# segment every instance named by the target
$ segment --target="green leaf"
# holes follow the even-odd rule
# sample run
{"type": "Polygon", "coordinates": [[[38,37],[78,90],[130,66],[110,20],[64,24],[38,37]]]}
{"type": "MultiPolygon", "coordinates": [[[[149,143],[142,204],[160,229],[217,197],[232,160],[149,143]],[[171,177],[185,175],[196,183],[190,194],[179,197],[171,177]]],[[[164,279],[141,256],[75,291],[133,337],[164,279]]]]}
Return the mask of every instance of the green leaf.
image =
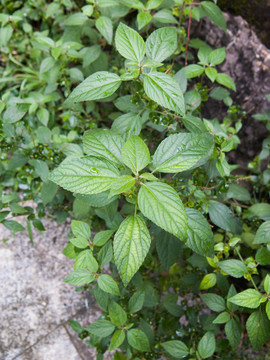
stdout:
{"type": "Polygon", "coordinates": [[[164,73],[160,73],[155,71],[150,72],[152,73],[145,74],[144,83],[144,89],[148,97],[160,105],[164,107],[177,113],[184,114],[185,112],[185,104],[183,95],[179,85],[176,80],[169,75],[164,73]]]}
{"type": "Polygon", "coordinates": [[[205,275],[202,280],[200,284],[200,290],[206,290],[214,286],[215,286],[217,280],[216,278],[216,274],[212,273],[205,275]]]}
{"type": "Polygon", "coordinates": [[[100,45],[94,45],[87,48],[86,49],[83,54],[83,68],[87,67],[91,64],[98,59],[101,54],[101,49],[100,45]]]}
{"type": "Polygon", "coordinates": [[[88,155],[90,155],[106,159],[107,160],[118,166],[122,166],[121,157],[121,153],[124,142],[122,136],[116,134],[112,131],[104,129],[96,129],[94,130],[90,130],[85,132],[83,136],[83,140],[84,152],[88,155]]]}
{"type": "Polygon", "coordinates": [[[227,311],[223,311],[225,312],[220,313],[213,322],[215,324],[221,324],[229,322],[231,318],[230,319],[230,315],[227,311]]]}
{"type": "Polygon", "coordinates": [[[234,81],[226,74],[221,73],[217,75],[216,80],[218,83],[222,85],[235,91],[236,91],[236,87],[234,81]]]}
{"type": "Polygon", "coordinates": [[[120,3],[130,8],[141,10],[145,9],[144,8],[144,6],[142,2],[138,0],[120,0],[120,3]]]}
{"type": "Polygon", "coordinates": [[[85,330],[89,331],[92,335],[94,335],[98,337],[105,337],[110,336],[113,332],[115,328],[115,327],[110,321],[106,320],[99,320],[95,322],[88,326],[87,326],[85,330]]]}
{"type": "Polygon", "coordinates": [[[177,47],[177,33],[175,28],[171,27],[163,27],[151,33],[151,35],[147,38],[146,45],[146,53],[147,57],[161,63],[167,58],[171,56],[176,51],[177,47]]]}
{"type": "Polygon", "coordinates": [[[216,49],[209,54],[210,65],[215,66],[222,63],[225,59],[226,55],[226,51],[224,47],[216,49]]]}
{"type": "Polygon", "coordinates": [[[89,159],[85,157],[79,158],[75,158],[69,157],[61,163],[50,175],[49,179],[69,191],[81,194],[97,194],[105,191],[111,188],[112,185],[119,175],[118,170],[111,164],[103,160],[92,157],[89,159]]]}
{"type": "Polygon", "coordinates": [[[114,253],[115,261],[118,271],[123,282],[125,286],[126,286],[134,275],[138,270],[142,264],[149,250],[151,241],[149,232],[143,219],[138,215],[130,215],[122,222],[116,234],[115,234],[113,246],[114,246],[114,253]]]}
{"type": "Polygon", "coordinates": [[[205,157],[209,157],[213,150],[213,136],[207,133],[203,134],[182,133],[180,134],[175,134],[170,136],[161,142],[154,154],[153,159],[153,164],[155,171],[173,173],[184,171],[196,166],[199,166],[199,161],[205,157]]]}
{"type": "Polygon", "coordinates": [[[44,73],[48,71],[53,68],[54,64],[55,64],[55,60],[51,57],[46,57],[48,58],[43,59],[40,66],[40,74],[44,73]]]}
{"type": "Polygon", "coordinates": [[[142,12],[138,13],[137,17],[138,29],[140,30],[144,27],[151,22],[152,18],[152,15],[148,12],[142,12]]]}
{"type": "Polygon", "coordinates": [[[194,251],[199,254],[203,256],[212,256],[214,249],[214,245],[213,234],[210,226],[208,222],[204,216],[197,210],[189,208],[186,208],[186,212],[188,217],[188,223],[187,240],[186,245],[194,251]]]}
{"type": "Polygon", "coordinates": [[[99,266],[90,249],[88,249],[79,253],[79,254],[76,258],[76,260],[74,264],[74,270],[87,268],[88,269],[93,273],[97,272],[99,266]]]}
{"type": "Polygon", "coordinates": [[[105,231],[101,231],[96,234],[93,239],[93,244],[96,246],[102,246],[110,239],[114,232],[114,230],[103,230],[105,231]]]}
{"type": "Polygon", "coordinates": [[[241,227],[237,220],[234,216],[231,210],[225,205],[221,203],[216,201],[210,200],[209,203],[209,215],[212,222],[217,226],[225,230],[234,234],[238,234],[241,233],[241,227]]]}
{"type": "Polygon", "coordinates": [[[71,229],[73,234],[77,237],[82,237],[88,240],[91,238],[91,231],[90,226],[86,223],[82,221],[80,221],[72,220],[71,225],[71,229]]]}
{"type": "Polygon", "coordinates": [[[201,75],[204,71],[204,68],[201,66],[196,64],[192,64],[185,67],[185,74],[187,79],[197,77],[201,75]]]}
{"type": "Polygon", "coordinates": [[[179,240],[179,239],[174,236],[171,234],[163,230],[162,230],[157,234],[156,239],[156,247],[158,255],[159,258],[161,263],[164,268],[169,270],[171,266],[175,263],[181,254],[182,244],[179,240]]]}
{"type": "Polygon", "coordinates": [[[267,295],[269,295],[270,293],[270,275],[268,274],[267,274],[264,280],[264,289],[267,295]]]}
{"type": "Polygon", "coordinates": [[[103,290],[105,292],[110,294],[119,296],[120,294],[118,286],[114,279],[110,276],[106,274],[103,274],[98,277],[98,285],[102,291],[103,290]]]}
{"type": "Polygon", "coordinates": [[[231,276],[235,277],[236,278],[240,278],[247,274],[248,270],[246,266],[242,261],[234,259],[228,259],[230,260],[225,260],[218,263],[218,265],[222,271],[223,271],[231,276]]]}
{"type": "Polygon", "coordinates": [[[249,191],[244,187],[237,184],[231,184],[227,193],[226,194],[227,199],[233,198],[240,201],[250,201],[251,197],[249,191]]]}
{"type": "Polygon", "coordinates": [[[110,196],[119,195],[117,194],[126,193],[135,185],[135,178],[129,175],[124,175],[120,177],[119,177],[117,182],[114,183],[111,188],[110,192],[110,196]]]}
{"type": "Polygon", "coordinates": [[[105,16],[100,16],[96,21],[96,27],[99,31],[101,34],[109,44],[112,44],[113,30],[113,25],[111,19],[105,16]]]}
{"type": "Polygon", "coordinates": [[[217,70],[213,68],[212,68],[209,67],[205,69],[205,73],[209,79],[213,82],[216,80],[217,74],[217,70]]]}
{"type": "Polygon", "coordinates": [[[74,331],[78,333],[80,333],[83,329],[79,322],[73,320],[69,320],[69,324],[73,331],[74,331]]]}
{"type": "Polygon", "coordinates": [[[64,282],[71,284],[71,285],[80,286],[86,285],[90,283],[94,280],[94,275],[90,274],[86,269],[77,269],[67,276],[64,280],[64,282]]]}
{"type": "Polygon", "coordinates": [[[124,145],[122,149],[121,158],[122,156],[122,162],[132,170],[134,174],[138,174],[139,171],[143,169],[149,164],[150,160],[150,154],[147,146],[141,138],[137,136],[131,136],[124,145]]]}
{"type": "Polygon", "coordinates": [[[125,132],[127,134],[125,134],[127,138],[133,135],[139,135],[141,131],[142,127],[142,119],[140,115],[136,113],[130,112],[126,113],[128,114],[124,114],[115,119],[112,125],[111,129],[117,133],[122,135],[122,137],[125,132]]]}
{"type": "Polygon", "coordinates": [[[120,327],[126,323],[127,319],[127,315],[123,308],[120,305],[113,301],[111,301],[108,308],[110,318],[112,323],[117,326],[120,327]]]}
{"type": "Polygon", "coordinates": [[[139,63],[143,60],[145,53],[146,49],[145,44],[143,39],[136,31],[122,23],[120,23],[116,31],[115,42],[117,51],[124,57],[127,59],[135,61],[139,63]]]}
{"type": "Polygon", "coordinates": [[[163,1],[164,0],[148,0],[146,4],[146,9],[150,10],[155,9],[159,7],[163,1]]]}
{"type": "Polygon", "coordinates": [[[232,318],[226,323],[225,328],[225,332],[230,344],[233,349],[236,349],[241,339],[242,330],[241,326],[238,321],[237,321],[233,318],[232,318]]]}
{"type": "Polygon", "coordinates": [[[266,304],[266,313],[269,320],[270,320],[270,300],[268,300],[266,304]]]}
{"type": "Polygon", "coordinates": [[[242,291],[242,292],[235,295],[229,299],[229,302],[231,302],[242,307],[246,307],[254,309],[260,306],[262,297],[261,293],[254,289],[249,289],[242,291]]]}
{"type": "Polygon", "coordinates": [[[101,266],[103,266],[107,264],[112,260],[113,256],[113,250],[112,245],[110,240],[106,245],[102,247],[102,248],[98,254],[98,260],[101,266]]]}
{"type": "Polygon", "coordinates": [[[76,237],[78,238],[74,238],[70,240],[71,243],[78,248],[83,249],[84,249],[89,246],[89,244],[88,240],[82,237],[76,237]]]}
{"type": "Polygon", "coordinates": [[[259,264],[264,266],[265,265],[269,265],[270,261],[270,251],[265,247],[261,247],[263,248],[258,249],[256,253],[255,259],[259,264]]]}
{"type": "Polygon", "coordinates": [[[221,296],[211,293],[208,293],[206,294],[199,295],[202,299],[211,310],[217,312],[221,312],[225,310],[225,301],[221,296]]]}
{"type": "Polygon", "coordinates": [[[48,182],[43,183],[41,190],[41,194],[40,192],[42,202],[44,206],[45,206],[53,200],[57,192],[58,188],[57,184],[54,183],[50,181],[46,181],[48,182]]]}
{"type": "Polygon", "coordinates": [[[96,100],[101,99],[108,97],[114,93],[118,89],[121,84],[121,79],[117,74],[111,73],[104,71],[100,71],[93,74],[88,77],[79,85],[74,89],[65,102],[67,103],[96,100]]]}
{"type": "Polygon", "coordinates": [[[205,359],[210,357],[214,354],[216,346],[216,344],[215,337],[213,333],[208,331],[202,338],[199,343],[198,346],[198,351],[202,359],[205,359]]]}
{"type": "Polygon", "coordinates": [[[16,221],[14,220],[4,220],[2,223],[7,229],[14,232],[15,233],[21,231],[25,230],[24,229],[24,227],[16,221]]]}
{"type": "Polygon", "coordinates": [[[143,352],[147,351],[150,351],[150,348],[148,339],[144,332],[138,329],[132,329],[127,332],[127,338],[129,345],[133,347],[135,349],[143,352]]]}
{"type": "Polygon", "coordinates": [[[3,119],[4,123],[8,123],[9,124],[17,122],[23,118],[27,111],[26,110],[24,106],[19,104],[15,104],[8,107],[5,111],[3,115],[3,119]]]}
{"type": "Polygon", "coordinates": [[[129,300],[128,305],[130,314],[131,313],[135,313],[141,310],[143,306],[145,298],[145,291],[143,290],[138,290],[133,294],[129,300]]]}
{"type": "Polygon", "coordinates": [[[270,214],[270,204],[266,203],[257,203],[253,205],[248,209],[248,212],[252,214],[254,216],[256,216],[263,219],[263,220],[267,220],[267,225],[269,220],[270,214]]]}
{"type": "Polygon", "coordinates": [[[202,3],[201,1],[201,6],[204,11],[209,18],[218,26],[221,27],[225,32],[227,28],[225,18],[222,12],[218,6],[212,2],[208,1],[203,1],[202,3]]]}
{"type": "Polygon", "coordinates": [[[91,5],[86,5],[81,8],[81,9],[85,15],[88,15],[86,16],[91,17],[92,13],[93,15],[94,7],[91,5]]]}
{"type": "Polygon", "coordinates": [[[180,198],[176,191],[170,186],[164,183],[156,182],[150,182],[152,183],[143,184],[139,191],[138,198],[138,204],[140,209],[144,216],[166,231],[174,235],[184,241],[187,235],[187,216],[180,198]]]}
{"type": "Polygon", "coordinates": [[[177,24],[178,22],[173,16],[171,11],[167,9],[162,9],[154,14],[154,19],[160,22],[160,23],[171,24],[177,24]]]}
{"type": "Polygon", "coordinates": [[[80,26],[84,24],[88,19],[88,17],[84,14],[79,12],[77,13],[72,14],[64,21],[64,25],[69,26],[80,26]]]}
{"type": "Polygon", "coordinates": [[[118,348],[119,348],[124,341],[125,339],[125,332],[122,330],[116,330],[113,335],[111,340],[109,348],[109,352],[118,348]]]}
{"type": "Polygon", "coordinates": [[[256,233],[255,238],[253,242],[255,244],[270,243],[270,221],[266,221],[265,223],[261,224],[256,233]]]}
{"type": "Polygon", "coordinates": [[[270,322],[265,313],[261,310],[257,310],[250,315],[247,321],[246,326],[249,337],[254,350],[258,350],[269,338],[270,330],[270,322]]]}
{"type": "Polygon", "coordinates": [[[189,354],[189,350],[185,344],[181,341],[177,340],[170,340],[172,341],[168,341],[161,344],[164,349],[172,356],[178,358],[182,358],[188,355],[189,354]]]}

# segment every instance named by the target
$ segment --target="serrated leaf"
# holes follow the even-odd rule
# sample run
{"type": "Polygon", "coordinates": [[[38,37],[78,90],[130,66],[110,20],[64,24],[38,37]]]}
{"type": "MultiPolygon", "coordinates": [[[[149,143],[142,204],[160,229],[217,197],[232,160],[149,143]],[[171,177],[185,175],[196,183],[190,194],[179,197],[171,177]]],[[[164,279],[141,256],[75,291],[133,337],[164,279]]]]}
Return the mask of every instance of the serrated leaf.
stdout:
{"type": "Polygon", "coordinates": [[[83,329],[79,322],[73,320],[69,320],[69,324],[73,331],[80,333],[83,329]]]}
{"type": "Polygon", "coordinates": [[[202,280],[200,284],[200,290],[206,290],[214,286],[215,286],[217,280],[216,278],[216,274],[212,273],[205,275],[202,280]]]}
{"type": "Polygon", "coordinates": [[[212,51],[209,55],[210,64],[215,66],[221,64],[225,59],[226,55],[226,51],[224,47],[220,48],[219,48],[212,51]]]}
{"type": "Polygon", "coordinates": [[[117,194],[126,193],[135,185],[135,178],[129,175],[123,175],[118,178],[118,181],[113,184],[110,191],[110,196],[119,195],[117,194]]]}
{"type": "Polygon", "coordinates": [[[252,313],[249,317],[246,324],[247,331],[254,350],[258,350],[269,338],[270,330],[270,322],[263,310],[260,309],[252,313]]]}
{"type": "Polygon", "coordinates": [[[121,153],[124,142],[123,138],[119,135],[110,130],[102,129],[96,129],[94,130],[90,130],[85,132],[83,136],[83,140],[84,152],[89,155],[91,155],[109,160],[109,161],[118,166],[122,166],[121,157],[121,153]]]}
{"type": "Polygon", "coordinates": [[[194,251],[199,254],[203,256],[210,256],[213,254],[214,246],[213,234],[211,228],[209,224],[203,215],[196,209],[186,208],[186,212],[188,217],[188,223],[187,240],[186,245],[194,251]]]}
{"type": "Polygon", "coordinates": [[[161,344],[164,349],[172,356],[178,358],[182,358],[188,355],[189,354],[189,350],[185,344],[181,341],[177,340],[170,340],[172,341],[168,341],[161,344]]]}
{"type": "Polygon", "coordinates": [[[222,271],[223,271],[231,276],[235,277],[236,278],[240,278],[244,276],[248,271],[246,266],[242,261],[235,259],[228,259],[230,260],[225,260],[218,263],[218,265],[222,271]]]}
{"type": "Polygon", "coordinates": [[[86,239],[87,240],[89,240],[91,236],[91,231],[90,227],[87,223],[82,221],[72,220],[71,225],[71,229],[73,234],[77,237],[82,237],[86,239]]]}
{"type": "Polygon", "coordinates": [[[147,96],[158,104],[162,106],[179,114],[185,114],[185,104],[183,94],[181,90],[179,85],[175,79],[169,75],[164,73],[153,71],[151,73],[145,74],[144,83],[144,89],[147,96]]]}
{"type": "Polygon", "coordinates": [[[103,274],[98,277],[98,285],[102,291],[103,290],[105,292],[110,294],[119,296],[120,294],[118,286],[114,279],[110,276],[106,274],[103,274]]]}
{"type": "Polygon", "coordinates": [[[186,240],[187,230],[187,217],[181,199],[175,190],[170,186],[164,183],[156,182],[150,182],[152,183],[143,184],[139,191],[138,198],[138,204],[140,209],[144,216],[166,231],[174,235],[182,240],[186,240]]]}
{"type": "Polygon", "coordinates": [[[253,309],[259,307],[261,303],[261,301],[260,301],[262,297],[261,293],[254,289],[249,289],[242,291],[242,292],[235,295],[229,299],[229,302],[231,302],[239,306],[244,307],[252,308],[253,309]]]}
{"type": "Polygon", "coordinates": [[[110,44],[112,43],[113,31],[113,27],[112,20],[109,18],[105,16],[100,16],[96,21],[96,27],[105,39],[110,44]]]}
{"type": "Polygon", "coordinates": [[[214,354],[216,346],[216,344],[215,337],[213,333],[208,331],[202,338],[199,343],[198,346],[198,351],[202,359],[205,359],[210,357],[214,354]]]}
{"type": "Polygon", "coordinates": [[[74,89],[65,102],[67,103],[96,100],[101,99],[108,97],[114,93],[118,89],[122,82],[120,78],[117,74],[111,73],[104,71],[100,71],[93,74],[88,77],[79,85],[74,89]]]}
{"type": "Polygon", "coordinates": [[[182,244],[179,240],[179,239],[175,237],[171,234],[163,230],[158,233],[158,234],[156,238],[156,247],[159,259],[164,268],[169,269],[176,262],[180,255],[181,254],[182,244]]]}
{"type": "Polygon", "coordinates": [[[144,168],[149,164],[150,160],[150,153],[147,146],[141,138],[137,136],[131,136],[124,145],[122,149],[121,158],[122,158],[122,162],[132,170],[134,174],[138,174],[138,172],[144,168]]]}
{"type": "Polygon", "coordinates": [[[115,42],[117,51],[124,57],[127,59],[135,61],[139,63],[143,60],[145,53],[146,49],[145,44],[143,39],[136,31],[124,24],[120,23],[116,31],[115,42]]]}
{"type": "Polygon", "coordinates": [[[143,331],[138,329],[132,329],[127,331],[127,338],[129,345],[133,347],[135,349],[143,352],[147,351],[151,351],[150,350],[149,342],[147,337],[143,331]]]}
{"type": "Polygon", "coordinates": [[[82,237],[76,237],[78,238],[74,238],[70,240],[71,243],[78,248],[83,249],[84,249],[89,246],[89,241],[82,237]]]}
{"type": "Polygon", "coordinates": [[[142,119],[140,115],[136,113],[130,112],[126,114],[124,114],[115,119],[112,125],[111,129],[117,133],[123,135],[123,133],[127,133],[125,134],[127,138],[133,135],[139,135],[141,131],[142,127],[142,119]]]}
{"type": "Polygon", "coordinates": [[[204,71],[204,68],[201,66],[196,64],[192,64],[185,67],[185,74],[187,79],[188,79],[200,76],[204,71]]]}
{"type": "Polygon", "coordinates": [[[143,290],[138,290],[133,294],[129,300],[128,305],[130,314],[131,313],[135,313],[141,310],[143,306],[145,298],[145,291],[143,290]]]}
{"type": "Polygon", "coordinates": [[[168,9],[162,9],[154,14],[154,19],[160,22],[160,23],[169,24],[177,24],[178,22],[172,14],[172,12],[168,9]]]}
{"type": "Polygon", "coordinates": [[[115,327],[110,321],[106,320],[99,320],[86,327],[86,330],[90,332],[92,334],[98,337],[106,337],[112,334],[115,328],[115,327]]]}
{"type": "Polygon", "coordinates": [[[234,81],[226,74],[221,73],[216,76],[216,81],[220,84],[235,91],[236,91],[236,87],[234,81]]]}
{"type": "Polygon", "coordinates": [[[233,349],[236,349],[241,339],[242,330],[241,326],[238,321],[237,321],[233,318],[226,323],[225,328],[225,332],[230,344],[233,349]]]}
{"type": "Polygon", "coordinates": [[[215,320],[212,322],[215,324],[219,324],[228,323],[226,322],[230,321],[230,314],[226,311],[223,312],[217,316],[215,320]]]}
{"type": "Polygon", "coordinates": [[[270,221],[266,221],[265,223],[261,224],[256,233],[255,238],[253,243],[256,244],[270,243],[270,221]]]}
{"type": "Polygon", "coordinates": [[[15,233],[21,231],[25,230],[24,229],[24,228],[21,224],[14,220],[4,220],[2,223],[7,229],[13,231],[15,233]]]}
{"type": "Polygon", "coordinates": [[[116,330],[113,335],[110,343],[109,350],[110,351],[114,350],[120,347],[123,342],[124,342],[125,338],[125,332],[122,330],[116,330]]]}
{"type": "Polygon", "coordinates": [[[148,12],[139,12],[137,16],[138,30],[140,30],[144,27],[151,22],[152,18],[152,15],[148,12]]]}
{"type": "Polygon", "coordinates": [[[221,203],[216,201],[210,200],[209,203],[209,213],[211,221],[216,225],[221,228],[225,230],[234,234],[238,234],[241,233],[241,227],[239,223],[235,217],[234,216],[231,210],[225,205],[221,203]]]}
{"type": "Polygon", "coordinates": [[[71,284],[71,285],[80,286],[86,285],[90,283],[94,280],[94,275],[90,274],[86,269],[77,269],[67,276],[64,280],[64,282],[71,284]]]}
{"type": "Polygon", "coordinates": [[[127,315],[123,308],[120,305],[113,301],[111,301],[108,308],[110,318],[112,323],[117,326],[120,327],[126,323],[127,319],[127,315]]]}
{"type": "Polygon", "coordinates": [[[81,194],[97,194],[105,191],[111,188],[112,185],[119,175],[118,170],[111,164],[106,161],[91,157],[91,159],[84,157],[73,159],[75,158],[69,157],[60,164],[50,175],[49,179],[69,191],[81,194]]]}
{"type": "Polygon", "coordinates": [[[81,269],[85,269],[85,268],[89,269],[92,273],[95,273],[98,269],[99,266],[90,249],[88,249],[79,253],[79,254],[76,258],[74,265],[74,270],[81,269]]]}
{"type": "Polygon", "coordinates": [[[114,230],[103,230],[105,231],[101,231],[96,234],[93,239],[93,244],[96,246],[102,246],[110,239],[114,232],[114,230]]]}
{"type": "Polygon", "coordinates": [[[222,12],[218,6],[212,2],[208,1],[202,1],[201,4],[202,8],[207,15],[216,25],[220,27],[225,31],[227,30],[226,22],[225,18],[222,12]]]}
{"type": "Polygon", "coordinates": [[[127,285],[134,275],[138,270],[142,264],[149,250],[151,241],[149,232],[143,219],[138,215],[130,215],[122,222],[116,234],[115,235],[113,244],[114,248],[114,256],[116,265],[121,278],[125,286],[127,285]]]}
{"type": "Polygon", "coordinates": [[[205,69],[205,73],[209,79],[213,82],[216,80],[217,74],[217,70],[213,68],[212,68],[209,67],[205,69]]]}
{"type": "Polygon", "coordinates": [[[155,171],[173,173],[182,172],[198,165],[200,160],[207,156],[210,156],[213,150],[213,136],[207,133],[203,134],[182,133],[180,134],[174,134],[163,140],[156,150],[153,159],[153,166],[155,171]]]}
{"type": "Polygon", "coordinates": [[[221,296],[211,293],[208,293],[206,294],[199,295],[202,299],[210,309],[216,312],[221,312],[225,310],[225,301],[221,296]]]}
{"type": "Polygon", "coordinates": [[[147,38],[146,45],[146,53],[147,57],[161,63],[167,58],[171,56],[175,52],[177,48],[177,33],[175,28],[171,27],[163,27],[151,33],[151,35],[147,38]]]}

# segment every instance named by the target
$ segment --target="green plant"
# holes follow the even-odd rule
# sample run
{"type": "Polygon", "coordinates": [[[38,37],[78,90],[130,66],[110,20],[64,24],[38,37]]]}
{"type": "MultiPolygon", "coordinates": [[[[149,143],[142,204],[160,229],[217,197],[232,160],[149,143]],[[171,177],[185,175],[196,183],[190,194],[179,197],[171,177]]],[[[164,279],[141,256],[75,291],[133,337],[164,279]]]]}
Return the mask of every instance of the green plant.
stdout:
{"type": "MultiPolygon", "coordinates": [[[[5,218],[10,214],[28,214],[28,229],[38,221],[48,207],[61,223],[69,213],[73,216],[69,241],[63,252],[69,258],[74,260],[74,271],[64,280],[80,289],[90,289],[103,313],[100,319],[84,328],[74,320],[71,325],[78,335],[98,351],[97,359],[102,359],[105,352],[118,349],[113,359],[148,359],[173,358],[204,359],[217,355],[224,359],[244,355],[238,347],[239,343],[246,340],[244,326],[255,351],[264,345],[269,337],[269,229],[269,206],[265,195],[257,205],[252,192],[240,185],[245,179],[256,185],[253,178],[231,174],[238,167],[228,163],[226,155],[240,143],[237,133],[241,130],[241,109],[234,105],[228,89],[236,91],[234,83],[228,75],[218,72],[218,65],[225,61],[225,48],[213,49],[201,40],[191,38],[191,18],[200,21],[205,15],[225,30],[227,25],[216,2],[187,0],[161,1],[97,0],[83,4],[66,1],[38,4],[46,10],[41,14],[39,7],[32,9],[32,16],[42,22],[43,30],[33,34],[16,11],[12,18],[0,17],[5,34],[11,33],[9,20],[31,35],[26,42],[31,51],[24,56],[25,44],[17,44],[23,67],[20,73],[6,50],[3,88],[10,83],[10,73],[14,76],[15,86],[2,97],[3,126],[1,142],[5,147],[14,146],[15,150],[5,149],[1,177],[2,187],[14,190],[23,189],[38,203],[37,215],[29,208],[19,206],[19,196],[9,193],[2,196],[1,222],[15,232],[22,229],[5,218]],[[227,105],[228,111],[223,119],[204,119],[200,113],[210,97],[227,105]],[[31,169],[24,187],[15,181],[15,174],[24,174],[31,169]],[[36,61],[37,71],[29,76],[29,63],[36,61]],[[186,18],[188,22],[187,32],[183,25],[186,18]],[[18,135],[14,143],[12,134],[18,135]],[[228,355],[228,343],[232,350],[228,355]],[[135,25],[142,35],[134,30],[135,25]]],[[[8,48],[11,35],[1,46],[8,48]]],[[[19,39],[26,36],[17,29],[19,39]]]]}

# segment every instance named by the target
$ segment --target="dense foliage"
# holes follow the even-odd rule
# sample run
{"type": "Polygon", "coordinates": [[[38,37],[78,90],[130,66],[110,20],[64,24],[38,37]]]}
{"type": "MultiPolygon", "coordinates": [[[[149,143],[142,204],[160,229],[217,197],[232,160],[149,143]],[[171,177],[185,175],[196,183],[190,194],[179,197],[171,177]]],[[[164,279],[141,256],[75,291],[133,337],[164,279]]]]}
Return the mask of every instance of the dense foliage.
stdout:
{"type": "MultiPolygon", "coordinates": [[[[171,0],[95,0],[15,1],[2,0],[0,17],[1,74],[0,85],[2,96],[0,103],[1,129],[1,159],[0,170],[1,202],[0,223],[15,233],[25,229],[15,218],[20,215],[27,216],[26,227],[32,242],[32,226],[44,232],[42,217],[47,213],[61,223],[69,216],[73,218],[68,243],[62,253],[74,261],[74,271],[64,280],[80,290],[90,290],[102,311],[100,319],[84,328],[74,320],[70,325],[89,345],[97,348],[97,359],[102,359],[105,352],[115,350],[114,359],[170,359],[243,358],[250,341],[254,350],[259,350],[270,338],[270,278],[268,274],[270,259],[270,219],[269,190],[270,170],[268,165],[270,137],[264,141],[262,152],[248,167],[248,176],[237,175],[237,164],[229,164],[226,154],[237,147],[244,114],[239,106],[234,105],[229,91],[236,91],[234,81],[226,74],[219,72],[218,66],[226,59],[225,48],[213,49],[201,39],[191,36],[191,21],[199,25],[206,17],[226,31],[226,21],[215,1],[171,0]],[[201,114],[209,98],[224,103],[228,110],[225,118],[204,119],[201,114]],[[32,208],[25,200],[35,200],[32,208]]],[[[269,127],[269,113],[254,115],[269,127]]]]}

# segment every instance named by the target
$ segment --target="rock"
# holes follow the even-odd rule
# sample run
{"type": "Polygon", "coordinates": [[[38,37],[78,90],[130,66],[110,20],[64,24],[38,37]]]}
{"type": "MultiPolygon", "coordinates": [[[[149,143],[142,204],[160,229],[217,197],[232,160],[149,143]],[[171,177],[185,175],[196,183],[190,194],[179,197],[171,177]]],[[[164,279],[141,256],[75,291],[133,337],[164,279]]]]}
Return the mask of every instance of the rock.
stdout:
{"type": "MultiPolygon", "coordinates": [[[[232,94],[235,104],[239,105],[247,112],[247,116],[243,123],[243,127],[239,135],[241,139],[241,144],[233,154],[233,161],[241,165],[244,169],[247,163],[253,159],[261,150],[261,145],[263,140],[267,135],[267,131],[264,125],[259,121],[254,119],[251,115],[257,113],[261,113],[266,109],[270,109],[270,102],[265,98],[265,94],[270,94],[270,50],[265,47],[246,21],[239,16],[235,16],[225,13],[228,29],[226,33],[207,19],[203,20],[200,32],[199,37],[207,42],[214,48],[225,46],[227,55],[226,60],[219,68],[219,72],[224,72],[232,77],[236,84],[237,92],[232,94]]],[[[226,113],[226,108],[215,101],[210,101],[205,112],[207,118],[219,117],[220,121],[226,113]]]]}
{"type": "Polygon", "coordinates": [[[88,360],[95,359],[95,350],[88,347],[79,340],[77,334],[68,326],[68,319],[84,319],[85,326],[96,320],[100,315],[100,310],[95,306],[95,301],[88,292],[79,293],[74,291],[74,287],[62,281],[73,269],[73,261],[61,254],[67,242],[67,234],[69,230],[69,224],[57,225],[53,220],[44,220],[44,224],[47,232],[41,233],[33,229],[34,247],[30,242],[26,232],[19,233],[12,239],[11,233],[3,227],[0,228],[0,241],[6,238],[11,238],[8,242],[1,244],[0,255],[0,297],[1,319],[0,342],[0,360],[7,360],[65,360],[88,360]]]}

